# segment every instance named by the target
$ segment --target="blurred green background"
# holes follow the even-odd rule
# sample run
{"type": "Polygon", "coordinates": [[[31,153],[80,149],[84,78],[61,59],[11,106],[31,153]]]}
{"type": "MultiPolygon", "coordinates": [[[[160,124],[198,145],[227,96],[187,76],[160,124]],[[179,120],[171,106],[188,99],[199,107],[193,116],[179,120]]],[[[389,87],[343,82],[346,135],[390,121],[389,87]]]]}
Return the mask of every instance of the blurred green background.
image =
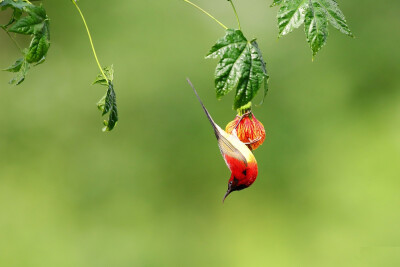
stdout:
{"type": "MultiPolygon", "coordinates": [[[[371,0],[338,1],[356,37],[352,40],[331,27],[328,42],[313,62],[302,28],[277,41],[276,8],[268,8],[272,1],[260,0],[236,0],[243,31],[249,38],[257,37],[271,77],[266,103],[253,111],[268,131],[266,142],[255,152],[259,165],[259,175],[255,184],[247,190],[233,193],[222,206],[222,200],[230,173],[221,157],[211,128],[185,78],[190,77],[215,120],[222,126],[234,118],[231,93],[221,101],[216,100],[213,88],[213,73],[217,60],[204,60],[205,53],[224,32],[216,23],[182,1],[79,1],[93,35],[98,54],[103,65],[114,64],[120,121],[113,133],[101,133],[102,119],[95,105],[104,93],[104,87],[90,85],[98,73],[81,20],[70,1],[43,1],[51,21],[52,44],[46,63],[30,71],[22,86],[12,87],[7,84],[12,75],[0,72],[0,231],[0,266],[314,266],[400,266],[400,39],[399,0],[390,0],[379,4],[371,0]]],[[[227,1],[195,1],[230,27],[236,27],[235,17],[227,1]]],[[[0,32],[0,67],[5,68],[18,57],[18,52],[4,32],[0,32]]],[[[4,23],[9,15],[1,12],[0,23],[4,23]]]]}

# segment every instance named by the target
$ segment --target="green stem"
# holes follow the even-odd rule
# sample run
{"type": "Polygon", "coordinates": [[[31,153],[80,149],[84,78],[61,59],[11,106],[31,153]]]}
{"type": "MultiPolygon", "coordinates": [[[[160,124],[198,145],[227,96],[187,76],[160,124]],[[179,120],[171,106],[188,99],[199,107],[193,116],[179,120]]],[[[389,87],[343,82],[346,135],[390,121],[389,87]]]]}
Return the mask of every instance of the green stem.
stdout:
{"type": "Polygon", "coordinates": [[[211,13],[206,12],[206,11],[195,4],[191,2],[188,0],[183,0],[187,3],[190,4],[201,11],[205,14],[207,15],[215,21],[222,27],[226,30],[229,28],[223,24],[210,14],[211,13]]]}
{"type": "Polygon", "coordinates": [[[241,30],[240,20],[239,19],[236,9],[232,0],[227,0],[230,2],[236,17],[238,24],[239,30],[241,30]]]}
{"type": "Polygon", "coordinates": [[[71,0],[77,9],[80,14],[81,17],[85,26],[89,39],[94,56],[98,66],[102,74],[102,75],[107,82],[108,85],[109,81],[104,72],[99,61],[96,53],[91,35],[87,24],[83,14],[76,2],[75,0],[71,0]]]}
{"type": "Polygon", "coordinates": [[[6,33],[14,43],[16,46],[21,52],[22,54],[23,52],[23,50],[22,49],[17,42],[7,30],[4,26],[1,26],[1,27],[6,33]]]}
{"type": "Polygon", "coordinates": [[[237,110],[238,115],[241,116],[246,113],[250,111],[251,111],[252,104],[253,103],[249,102],[248,103],[238,109],[237,110]]]}

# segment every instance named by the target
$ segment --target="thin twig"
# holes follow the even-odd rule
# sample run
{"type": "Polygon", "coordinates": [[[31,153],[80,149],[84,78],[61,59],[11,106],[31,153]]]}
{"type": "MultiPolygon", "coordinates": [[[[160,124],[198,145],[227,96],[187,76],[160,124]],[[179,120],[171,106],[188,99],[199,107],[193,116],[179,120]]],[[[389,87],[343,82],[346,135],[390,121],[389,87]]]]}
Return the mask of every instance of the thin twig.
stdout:
{"type": "Polygon", "coordinates": [[[99,61],[96,53],[91,35],[87,24],[83,14],[76,2],[75,0],[71,0],[77,9],[80,14],[81,17],[85,26],[89,39],[94,56],[98,66],[103,76],[107,83],[108,85],[109,81],[103,70],[99,61]]]}
{"type": "Polygon", "coordinates": [[[190,4],[201,11],[207,15],[215,21],[226,30],[229,28],[223,24],[213,16],[209,13],[195,4],[193,3],[188,0],[184,0],[185,2],[190,4]]]}
{"type": "Polygon", "coordinates": [[[235,14],[238,24],[239,30],[241,30],[241,27],[239,18],[234,4],[232,0],[227,0],[230,2],[235,14]]]}
{"type": "Polygon", "coordinates": [[[23,52],[23,50],[22,49],[17,42],[7,30],[4,26],[1,26],[1,27],[6,33],[10,38],[16,46],[21,52],[22,54],[23,52]]]}

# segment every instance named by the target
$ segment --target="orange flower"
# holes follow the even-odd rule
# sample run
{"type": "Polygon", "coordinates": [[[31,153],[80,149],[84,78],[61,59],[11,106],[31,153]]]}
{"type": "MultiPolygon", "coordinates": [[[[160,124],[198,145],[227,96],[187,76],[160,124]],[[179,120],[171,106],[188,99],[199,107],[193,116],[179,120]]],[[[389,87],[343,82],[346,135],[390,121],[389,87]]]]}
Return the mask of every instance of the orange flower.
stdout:
{"type": "Polygon", "coordinates": [[[231,135],[235,129],[236,131],[237,137],[244,143],[250,148],[248,149],[254,150],[260,146],[264,142],[266,134],[263,124],[257,120],[255,116],[250,111],[241,116],[237,115],[235,119],[229,123],[228,123],[226,127],[226,132],[231,135]]]}

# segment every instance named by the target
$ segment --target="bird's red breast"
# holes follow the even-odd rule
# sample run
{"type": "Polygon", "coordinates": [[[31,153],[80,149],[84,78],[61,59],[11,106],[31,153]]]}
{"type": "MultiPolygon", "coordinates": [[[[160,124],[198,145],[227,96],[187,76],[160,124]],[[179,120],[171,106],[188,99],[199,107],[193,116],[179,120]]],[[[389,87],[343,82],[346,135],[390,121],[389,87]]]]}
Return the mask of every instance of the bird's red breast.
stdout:
{"type": "Polygon", "coordinates": [[[236,178],[239,182],[239,184],[243,184],[244,185],[249,186],[256,180],[258,173],[258,168],[257,163],[255,159],[247,162],[247,166],[246,167],[246,163],[235,158],[231,157],[227,155],[224,155],[225,160],[232,174],[231,179],[235,179],[236,178]]]}

